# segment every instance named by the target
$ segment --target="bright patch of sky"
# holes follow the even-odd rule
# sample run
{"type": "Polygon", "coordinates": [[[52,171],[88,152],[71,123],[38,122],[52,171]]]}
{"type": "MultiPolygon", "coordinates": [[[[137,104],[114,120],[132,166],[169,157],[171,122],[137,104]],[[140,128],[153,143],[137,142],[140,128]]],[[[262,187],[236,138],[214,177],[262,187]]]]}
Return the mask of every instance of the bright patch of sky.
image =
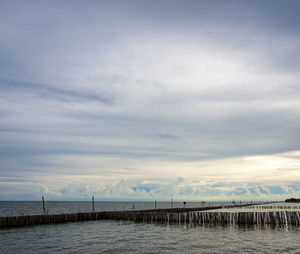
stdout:
{"type": "Polygon", "coordinates": [[[92,194],[99,199],[149,199],[168,200],[172,197],[187,200],[280,199],[300,195],[300,147],[299,143],[300,115],[300,5],[299,1],[137,1],[76,1],[1,1],[0,8],[0,200],[37,199],[43,194],[49,199],[89,199],[92,194]]]}

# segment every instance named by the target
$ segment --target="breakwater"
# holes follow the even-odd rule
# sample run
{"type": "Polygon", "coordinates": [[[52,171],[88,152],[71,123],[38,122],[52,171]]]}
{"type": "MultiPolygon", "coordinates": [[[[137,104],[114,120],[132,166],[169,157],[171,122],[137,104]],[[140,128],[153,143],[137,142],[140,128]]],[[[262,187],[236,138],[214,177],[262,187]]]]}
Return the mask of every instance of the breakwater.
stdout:
{"type": "Polygon", "coordinates": [[[191,212],[196,211],[202,211],[206,210],[219,209],[223,207],[219,206],[217,207],[211,207],[189,208],[180,208],[158,209],[154,209],[133,211],[114,211],[94,212],[72,213],[66,214],[44,215],[13,216],[11,217],[0,217],[0,228],[7,227],[27,226],[32,225],[36,225],[56,223],[62,223],[83,221],[94,220],[102,220],[106,219],[117,220],[124,220],[143,221],[147,222],[162,221],[167,221],[168,215],[173,214],[179,214],[191,212]]]}
{"type": "Polygon", "coordinates": [[[180,208],[158,209],[142,210],[120,211],[85,212],[79,213],[60,214],[48,215],[49,214],[41,215],[15,216],[13,217],[0,217],[0,228],[24,226],[58,223],[63,223],[83,221],[94,220],[126,220],[149,223],[156,223],[160,222],[165,223],[189,223],[200,224],[223,225],[267,225],[300,226],[300,207],[265,204],[264,206],[255,204],[248,205],[244,203],[244,205],[208,207],[190,208],[180,208]]]}
{"type": "Polygon", "coordinates": [[[269,224],[274,225],[291,225],[300,226],[300,211],[288,211],[284,210],[272,211],[261,209],[262,207],[258,206],[260,209],[252,210],[254,206],[249,207],[248,205],[237,205],[233,207],[220,207],[181,208],[159,209],[132,211],[91,212],[49,215],[13,216],[15,217],[0,217],[0,228],[23,226],[57,223],[62,223],[95,220],[127,220],[139,222],[154,223],[160,222],[167,223],[185,223],[208,224],[239,225],[237,224],[258,225],[265,225],[269,224]]]}

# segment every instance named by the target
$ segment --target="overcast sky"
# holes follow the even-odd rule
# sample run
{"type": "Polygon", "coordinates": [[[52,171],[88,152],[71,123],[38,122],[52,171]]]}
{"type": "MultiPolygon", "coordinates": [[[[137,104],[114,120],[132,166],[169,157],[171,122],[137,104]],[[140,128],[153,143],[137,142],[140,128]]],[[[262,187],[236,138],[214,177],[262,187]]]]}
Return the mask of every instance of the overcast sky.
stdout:
{"type": "Polygon", "coordinates": [[[36,200],[43,194],[47,199],[80,200],[95,196],[96,200],[111,199],[180,200],[280,200],[290,196],[300,198],[300,0],[267,1],[202,1],[149,0],[71,1],[22,1],[0,0],[0,200],[36,200]]]}

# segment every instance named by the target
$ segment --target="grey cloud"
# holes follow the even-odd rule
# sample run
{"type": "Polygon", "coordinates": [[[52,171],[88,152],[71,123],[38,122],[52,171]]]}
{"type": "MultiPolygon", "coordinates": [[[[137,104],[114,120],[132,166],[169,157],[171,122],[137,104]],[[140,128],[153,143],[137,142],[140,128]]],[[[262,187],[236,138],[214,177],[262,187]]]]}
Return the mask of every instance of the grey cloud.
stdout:
{"type": "Polygon", "coordinates": [[[160,137],[158,138],[170,140],[174,140],[178,138],[178,136],[172,134],[166,133],[161,133],[156,136],[160,137]]]}
{"type": "MultiPolygon", "coordinates": [[[[299,141],[299,91],[299,40],[299,2],[289,1],[255,1],[149,1],[90,1],[86,3],[79,1],[53,1],[49,2],[27,1],[1,1],[0,6],[0,161],[0,177],[23,175],[24,179],[33,172],[54,175],[59,173],[84,175],[86,171],[55,160],[60,156],[75,155],[79,158],[89,155],[104,157],[190,161],[258,154],[268,154],[300,149],[299,141]],[[211,77],[205,77],[205,70],[211,71],[211,77]],[[218,69],[214,60],[221,65],[218,69]],[[232,63],[232,69],[225,68],[232,63]]],[[[122,169],[128,167],[124,161],[112,174],[121,174],[122,169]]],[[[107,173],[110,169],[100,168],[99,173],[107,173]]],[[[182,192],[188,193],[191,189],[188,185],[182,192]]],[[[141,181],[132,186],[145,186],[141,181]]],[[[153,175],[158,174],[159,169],[153,169],[153,175]]],[[[245,191],[237,188],[236,195],[245,191]]],[[[212,189],[207,189],[206,194],[213,193],[212,189]]],[[[136,165],[134,172],[140,169],[136,165]]]]}
{"type": "Polygon", "coordinates": [[[21,81],[4,79],[0,79],[0,89],[3,91],[13,93],[27,94],[27,93],[39,96],[44,98],[55,99],[62,101],[70,102],[75,101],[85,101],[87,100],[96,101],[107,104],[112,104],[114,99],[109,96],[104,94],[98,94],[89,92],[82,90],[83,91],[68,90],[61,88],[61,89],[50,85],[42,84],[30,83],[25,81],[21,81]]]}

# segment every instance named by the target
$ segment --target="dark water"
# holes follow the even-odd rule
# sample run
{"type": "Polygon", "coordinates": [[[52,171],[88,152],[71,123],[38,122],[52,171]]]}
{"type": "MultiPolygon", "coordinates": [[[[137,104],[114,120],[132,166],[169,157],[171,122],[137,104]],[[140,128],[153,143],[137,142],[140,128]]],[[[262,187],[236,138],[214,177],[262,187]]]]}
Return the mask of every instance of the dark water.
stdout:
{"type": "Polygon", "coordinates": [[[107,221],[86,221],[88,222],[69,223],[6,229],[0,230],[0,252],[4,254],[9,253],[60,253],[64,254],[71,253],[161,253],[300,253],[300,231],[296,228],[279,228],[275,229],[267,228],[236,227],[179,225],[173,224],[151,224],[127,222],[107,221]]]}
{"type": "MultiPolygon", "coordinates": [[[[9,216],[34,215],[43,214],[42,202],[36,201],[0,201],[0,217],[9,216]]],[[[64,202],[66,201],[46,201],[46,209],[49,214],[73,213],[80,212],[88,212],[92,211],[92,202],[77,201],[71,202],[73,201],[64,202]]],[[[155,202],[111,202],[95,202],[95,211],[113,211],[132,210],[155,209],[155,202]]],[[[216,206],[225,205],[232,205],[232,203],[226,202],[207,202],[203,203],[199,202],[187,202],[186,207],[216,206]]],[[[156,205],[157,208],[171,208],[171,202],[157,202],[156,205]]],[[[174,202],[172,207],[182,207],[184,206],[183,202],[174,202]]]]}

